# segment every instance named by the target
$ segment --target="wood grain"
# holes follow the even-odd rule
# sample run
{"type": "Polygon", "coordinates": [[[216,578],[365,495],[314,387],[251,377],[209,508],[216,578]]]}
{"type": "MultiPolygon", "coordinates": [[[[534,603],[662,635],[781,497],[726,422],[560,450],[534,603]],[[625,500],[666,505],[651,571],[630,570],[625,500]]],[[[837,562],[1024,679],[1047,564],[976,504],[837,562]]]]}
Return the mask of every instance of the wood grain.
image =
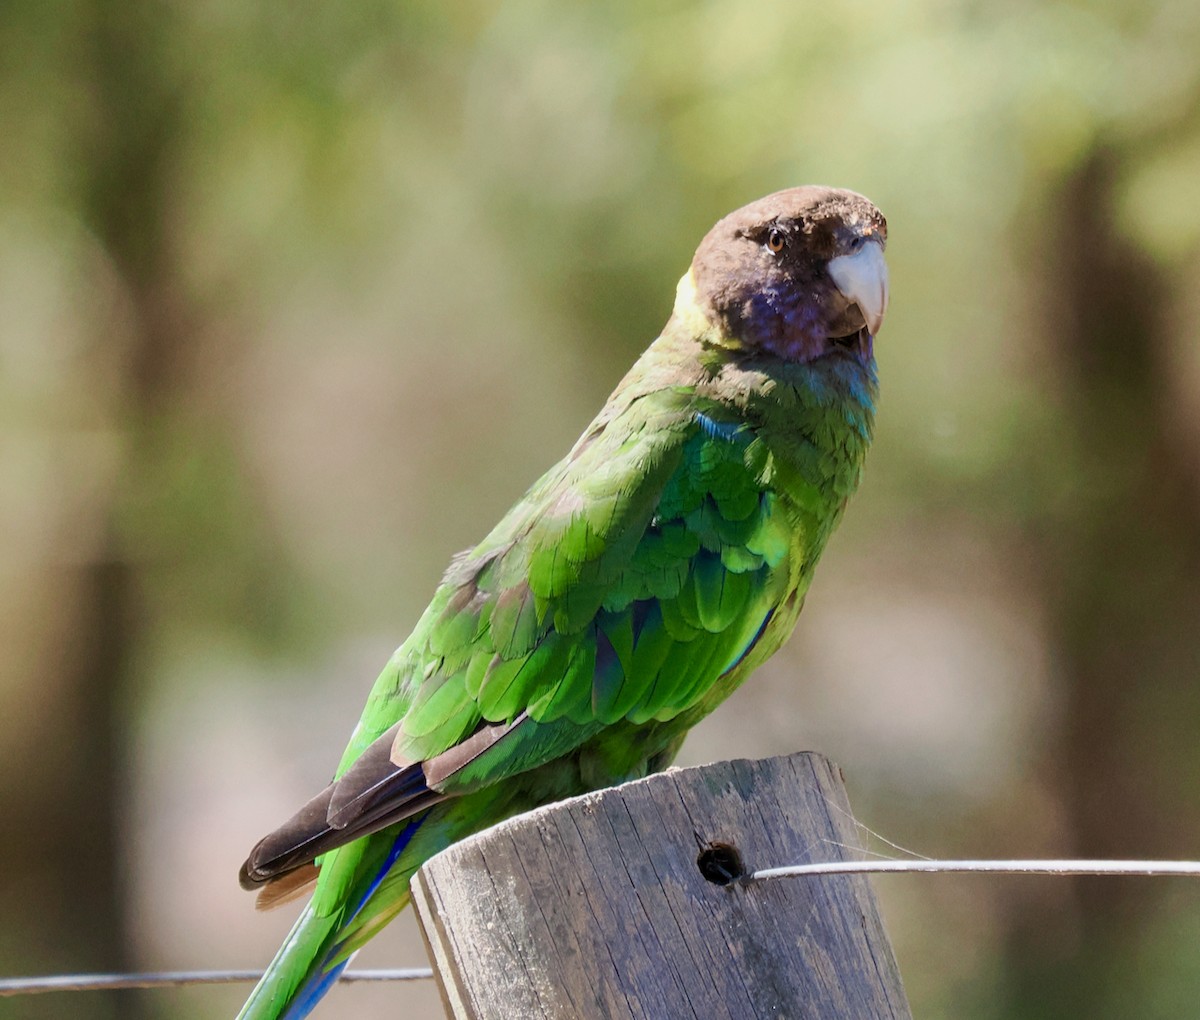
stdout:
{"type": "Polygon", "coordinates": [[[907,1018],[911,1016],[869,881],[865,876],[826,876],[715,884],[704,877],[696,861],[703,845],[719,842],[735,846],[748,870],[785,864],[842,859],[859,842],[839,770],[821,755],[805,753],[759,761],[740,760],[669,772],[535,810],[465,840],[431,859],[412,880],[413,899],[442,988],[448,1015],[458,1020],[656,1020],[736,1018],[907,1018]]]}

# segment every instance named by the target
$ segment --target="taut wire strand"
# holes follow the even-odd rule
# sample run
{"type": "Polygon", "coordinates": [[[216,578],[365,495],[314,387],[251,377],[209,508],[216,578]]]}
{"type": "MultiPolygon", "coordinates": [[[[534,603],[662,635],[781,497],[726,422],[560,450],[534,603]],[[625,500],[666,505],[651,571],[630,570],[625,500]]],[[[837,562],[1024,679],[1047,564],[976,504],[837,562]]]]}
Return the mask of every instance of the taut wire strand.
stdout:
{"type": "Polygon", "coordinates": [[[1043,875],[1160,876],[1200,876],[1200,861],[1051,859],[1045,860],[951,860],[915,859],[823,862],[771,868],[757,870],[746,876],[748,881],[815,875],[867,873],[997,873],[1043,875]]]}
{"type": "MultiPolygon", "coordinates": [[[[188,986],[206,984],[247,983],[257,981],[262,975],[262,970],[227,970],[223,971],[200,971],[127,974],[83,974],[40,977],[0,979],[0,997],[53,992],[111,990],[188,986]]],[[[342,982],[379,981],[408,981],[430,979],[433,975],[432,968],[408,968],[350,971],[344,972],[338,979],[342,982]]]]}

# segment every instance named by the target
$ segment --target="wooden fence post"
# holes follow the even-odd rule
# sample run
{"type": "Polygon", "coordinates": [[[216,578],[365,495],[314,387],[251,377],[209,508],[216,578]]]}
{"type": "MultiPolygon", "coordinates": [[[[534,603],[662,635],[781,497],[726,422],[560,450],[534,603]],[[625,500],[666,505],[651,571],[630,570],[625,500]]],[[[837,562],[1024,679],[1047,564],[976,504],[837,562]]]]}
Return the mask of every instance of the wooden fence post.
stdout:
{"type": "Polygon", "coordinates": [[[759,761],[740,760],[669,772],[532,811],[462,841],[429,860],[412,881],[413,899],[450,1016],[456,1020],[641,1020],[787,1018],[861,1020],[911,1017],[899,975],[866,875],[841,875],[720,883],[744,866],[745,870],[843,857],[859,841],[838,768],[821,755],[805,753],[759,761]]]}

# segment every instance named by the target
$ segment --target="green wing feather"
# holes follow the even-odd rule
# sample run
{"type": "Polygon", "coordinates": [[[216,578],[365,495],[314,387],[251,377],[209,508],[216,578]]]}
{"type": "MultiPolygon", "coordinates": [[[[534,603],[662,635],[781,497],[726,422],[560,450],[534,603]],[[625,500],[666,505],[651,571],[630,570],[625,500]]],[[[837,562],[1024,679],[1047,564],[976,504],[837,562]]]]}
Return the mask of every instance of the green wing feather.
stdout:
{"type": "MultiPolygon", "coordinates": [[[[750,436],[708,431],[687,392],[674,388],[642,396],[610,420],[597,423],[566,459],[540,480],[485,541],[455,562],[418,627],[379,679],[339,774],[372,742],[400,721],[395,753],[414,762],[435,758],[472,734],[481,723],[510,723],[523,713],[536,723],[573,722],[581,744],[601,726],[630,719],[667,718],[686,709],[697,694],[695,664],[718,653],[727,668],[760,630],[789,579],[778,569],[788,542],[750,451],[750,436]]],[[[488,758],[493,780],[512,774],[497,752],[488,758]]],[[[513,759],[523,771],[537,764],[523,748],[513,759]]],[[[553,741],[550,754],[563,754],[562,738],[553,741]]],[[[453,775],[438,789],[456,792],[453,775]]]]}

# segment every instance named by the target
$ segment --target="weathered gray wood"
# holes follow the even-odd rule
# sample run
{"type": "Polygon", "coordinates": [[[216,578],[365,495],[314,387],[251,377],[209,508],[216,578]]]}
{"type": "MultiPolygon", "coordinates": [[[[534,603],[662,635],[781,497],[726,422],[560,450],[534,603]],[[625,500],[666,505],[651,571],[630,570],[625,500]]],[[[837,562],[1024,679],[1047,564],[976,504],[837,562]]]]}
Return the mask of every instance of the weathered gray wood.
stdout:
{"type": "Polygon", "coordinates": [[[703,1020],[763,1018],[910,1018],[897,967],[866,876],[827,876],[713,884],[700,873],[698,840],[736,845],[748,869],[840,858],[859,842],[839,770],[819,754],[798,754],[761,761],[741,760],[669,772],[539,809],[464,840],[431,859],[412,880],[413,899],[451,1018],[458,1020],[703,1020]]]}

